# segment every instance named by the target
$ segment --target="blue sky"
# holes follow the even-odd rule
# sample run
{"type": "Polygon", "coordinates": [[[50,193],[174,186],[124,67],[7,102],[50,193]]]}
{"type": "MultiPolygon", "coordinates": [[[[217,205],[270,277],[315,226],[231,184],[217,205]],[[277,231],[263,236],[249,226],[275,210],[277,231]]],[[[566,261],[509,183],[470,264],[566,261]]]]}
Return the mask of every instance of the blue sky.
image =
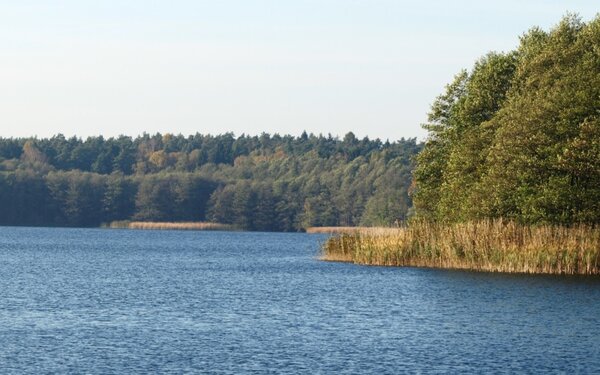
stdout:
{"type": "Polygon", "coordinates": [[[308,0],[288,1],[229,0],[195,1],[85,1],[0,1],[0,136],[51,136],[58,133],[81,136],[153,133],[212,133],[259,134],[263,132],[298,135],[303,131],[341,136],[351,130],[358,136],[394,140],[404,137],[425,138],[421,127],[431,103],[460,69],[471,67],[475,60],[490,51],[505,51],[516,47],[520,35],[533,26],[550,29],[567,12],[576,12],[587,22],[599,12],[593,1],[467,1],[308,0]]]}

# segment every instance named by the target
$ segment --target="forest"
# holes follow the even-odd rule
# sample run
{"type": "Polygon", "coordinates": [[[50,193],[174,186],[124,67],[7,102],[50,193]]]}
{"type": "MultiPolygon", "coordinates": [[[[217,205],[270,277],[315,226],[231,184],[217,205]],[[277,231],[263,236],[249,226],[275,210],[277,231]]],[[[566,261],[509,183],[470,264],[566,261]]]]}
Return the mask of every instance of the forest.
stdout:
{"type": "Polygon", "coordinates": [[[549,31],[533,28],[521,36],[518,49],[504,53],[489,53],[476,62],[470,71],[461,71],[433,103],[426,128],[430,135],[416,161],[414,201],[418,216],[431,221],[454,223],[500,218],[514,220],[523,224],[600,224],[600,16],[586,24],[574,15],[568,15],[555,27],[549,31]]]}
{"type": "Polygon", "coordinates": [[[358,138],[351,132],[341,138],[303,133],[299,137],[264,134],[257,136],[225,134],[216,136],[197,134],[189,136],[166,134],[144,134],[135,138],[121,136],[116,138],[90,137],[84,140],[76,137],[66,138],[60,134],[50,138],[0,138],[0,225],[61,226],[93,227],[118,220],[159,221],[207,221],[229,224],[245,230],[280,231],[300,231],[312,226],[390,225],[405,220],[411,213],[412,202],[409,193],[411,183],[414,157],[423,146],[414,139],[403,139],[393,142],[358,138]]]}

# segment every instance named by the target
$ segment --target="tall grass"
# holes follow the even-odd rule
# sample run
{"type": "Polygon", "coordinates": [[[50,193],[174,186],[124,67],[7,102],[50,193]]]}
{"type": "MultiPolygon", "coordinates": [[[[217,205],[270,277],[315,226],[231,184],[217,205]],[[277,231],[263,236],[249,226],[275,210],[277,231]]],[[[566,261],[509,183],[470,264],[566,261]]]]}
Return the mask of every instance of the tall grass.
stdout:
{"type": "Polygon", "coordinates": [[[372,265],[432,267],[498,272],[560,274],[600,274],[600,229],[582,225],[570,227],[544,225],[538,226],[526,226],[500,220],[448,225],[423,222],[412,223],[408,228],[388,229],[384,231],[364,229],[353,233],[336,235],[328,239],[323,248],[322,259],[372,265]]]}
{"type": "Polygon", "coordinates": [[[208,222],[150,222],[128,221],[114,221],[107,226],[110,228],[133,229],[160,230],[233,230],[235,229],[232,225],[208,222]]]}
{"type": "Polygon", "coordinates": [[[396,230],[396,228],[382,227],[360,227],[338,226],[329,226],[327,227],[310,227],[306,228],[306,232],[309,233],[337,234],[353,234],[358,232],[371,231],[376,230],[380,232],[384,232],[388,231],[392,232],[396,230]]]}

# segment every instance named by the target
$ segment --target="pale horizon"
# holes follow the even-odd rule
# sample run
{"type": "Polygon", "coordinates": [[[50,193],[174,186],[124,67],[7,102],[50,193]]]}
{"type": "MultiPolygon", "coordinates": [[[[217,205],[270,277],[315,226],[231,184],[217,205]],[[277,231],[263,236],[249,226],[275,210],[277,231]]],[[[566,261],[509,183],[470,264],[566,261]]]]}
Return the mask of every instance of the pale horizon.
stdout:
{"type": "Polygon", "coordinates": [[[440,1],[302,1],[298,2],[246,1],[198,2],[181,0],[167,3],[66,1],[58,3],[31,1],[0,5],[0,39],[4,47],[0,55],[0,111],[3,115],[0,137],[50,137],[62,133],[66,138],[96,136],[111,137],[161,133],[190,135],[197,133],[217,135],[227,133],[257,135],[263,133],[298,136],[303,132],[342,137],[351,130],[357,137],[395,141],[401,138],[424,138],[426,133],[421,127],[433,100],[461,69],[469,69],[478,58],[491,51],[507,51],[518,46],[519,36],[535,25],[548,30],[569,12],[579,14],[585,22],[594,18],[598,11],[587,1],[532,1],[525,4],[516,1],[485,3],[463,0],[451,4],[440,1]]]}

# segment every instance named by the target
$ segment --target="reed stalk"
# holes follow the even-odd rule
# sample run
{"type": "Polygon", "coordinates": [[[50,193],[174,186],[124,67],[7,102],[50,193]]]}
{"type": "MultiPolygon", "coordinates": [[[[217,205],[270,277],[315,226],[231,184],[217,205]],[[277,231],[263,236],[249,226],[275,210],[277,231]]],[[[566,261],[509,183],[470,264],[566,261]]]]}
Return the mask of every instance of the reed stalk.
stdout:
{"type": "Polygon", "coordinates": [[[307,233],[335,234],[342,234],[340,233],[352,234],[357,232],[361,232],[367,230],[371,231],[375,230],[385,232],[383,231],[388,231],[392,232],[398,228],[380,227],[361,227],[339,226],[326,226],[324,227],[309,227],[305,229],[307,233]]]}
{"type": "Polygon", "coordinates": [[[462,269],[494,272],[595,275],[600,274],[600,229],[582,225],[569,227],[545,225],[535,226],[523,226],[511,221],[493,220],[449,225],[424,222],[416,222],[405,228],[363,229],[350,233],[338,234],[328,239],[323,247],[322,259],[336,261],[342,260],[359,264],[393,266],[409,266],[462,269]]]}
{"type": "Polygon", "coordinates": [[[226,224],[207,222],[150,222],[128,221],[115,221],[108,225],[109,228],[130,229],[155,230],[235,230],[233,226],[226,224]]]}

